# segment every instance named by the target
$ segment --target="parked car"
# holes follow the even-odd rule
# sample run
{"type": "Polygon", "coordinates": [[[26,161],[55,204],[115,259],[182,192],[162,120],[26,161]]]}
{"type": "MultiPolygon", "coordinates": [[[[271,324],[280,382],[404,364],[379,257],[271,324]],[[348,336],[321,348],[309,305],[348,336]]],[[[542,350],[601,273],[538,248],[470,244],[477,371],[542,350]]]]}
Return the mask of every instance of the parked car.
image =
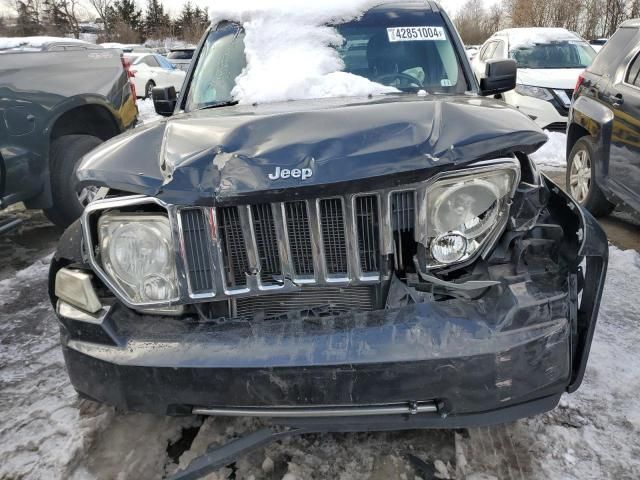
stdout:
{"type": "Polygon", "coordinates": [[[599,52],[606,43],[609,40],[606,38],[600,38],[596,39],[593,39],[589,41],[589,42],[592,47],[597,52],[599,52]]]}
{"type": "Polygon", "coordinates": [[[153,53],[152,49],[139,44],[125,44],[114,42],[108,42],[100,44],[101,47],[110,49],[115,48],[119,49],[125,53],[153,53]]]}
{"type": "Polygon", "coordinates": [[[171,86],[179,92],[186,75],[185,72],[175,68],[168,60],[159,54],[129,53],[125,53],[123,57],[131,63],[131,72],[138,96],[142,98],[150,98],[153,87],[166,87],[171,86]]]}
{"type": "Polygon", "coordinates": [[[190,66],[191,60],[195,51],[195,48],[177,48],[175,49],[171,49],[166,58],[173,64],[178,68],[186,72],[190,66]]]}
{"type": "Polygon", "coordinates": [[[135,124],[137,113],[134,96],[119,50],[95,49],[73,42],[63,50],[53,43],[42,43],[43,52],[12,52],[0,54],[0,138],[0,209],[22,201],[29,208],[42,208],[50,220],[64,228],[77,219],[96,191],[90,187],[80,188],[75,179],[75,171],[78,160],[94,147],[124,131],[135,124]]]}
{"type": "Polygon", "coordinates": [[[56,51],[82,50],[93,49],[100,49],[100,46],[81,40],[71,38],[42,36],[34,36],[30,37],[0,37],[0,54],[4,53],[56,51]]]}
{"type": "Polygon", "coordinates": [[[596,216],[609,214],[617,204],[625,204],[640,213],[640,19],[625,22],[606,44],[593,63],[579,78],[569,116],[569,126],[567,132],[567,189],[574,199],[596,216]]]}
{"type": "Polygon", "coordinates": [[[573,33],[561,28],[513,28],[497,32],[487,40],[473,61],[474,73],[481,79],[485,74],[487,61],[493,59],[513,58],[519,64],[516,89],[501,95],[505,102],[517,108],[530,117],[542,128],[564,132],[566,128],[568,111],[578,75],[593,61],[596,52],[585,40],[573,33]]]}
{"type": "MultiPolygon", "coordinates": [[[[582,380],[593,335],[609,249],[605,235],[592,216],[540,173],[528,156],[548,139],[533,121],[492,97],[515,87],[516,63],[509,59],[488,61],[486,76],[477,83],[454,25],[435,2],[378,4],[353,21],[334,26],[346,41],[337,49],[352,82],[377,82],[388,94],[238,104],[231,92],[246,63],[243,28],[232,20],[210,27],[194,57],[194,65],[179,98],[171,86],[152,90],[156,111],[169,118],[119,136],[85,157],[77,175],[82,185],[101,187],[101,196],[87,207],[81,219],[66,231],[51,265],[51,297],[61,325],[62,348],[72,384],[84,397],[130,410],[168,414],[259,416],[305,431],[448,428],[504,422],[554,409],[563,393],[576,391],[582,380]]],[[[249,441],[264,444],[267,440],[261,433],[249,441]]],[[[223,455],[227,464],[236,452],[223,455]]]]}

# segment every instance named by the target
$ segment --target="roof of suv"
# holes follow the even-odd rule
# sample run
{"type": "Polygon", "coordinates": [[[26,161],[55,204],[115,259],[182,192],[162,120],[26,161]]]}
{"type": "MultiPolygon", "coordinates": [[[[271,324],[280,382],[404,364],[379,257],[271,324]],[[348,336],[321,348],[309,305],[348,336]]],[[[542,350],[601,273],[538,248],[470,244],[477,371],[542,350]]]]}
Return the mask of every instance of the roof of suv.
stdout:
{"type": "Polygon", "coordinates": [[[632,19],[625,21],[621,24],[619,28],[640,28],[640,18],[635,18],[637,19],[632,19]]]}

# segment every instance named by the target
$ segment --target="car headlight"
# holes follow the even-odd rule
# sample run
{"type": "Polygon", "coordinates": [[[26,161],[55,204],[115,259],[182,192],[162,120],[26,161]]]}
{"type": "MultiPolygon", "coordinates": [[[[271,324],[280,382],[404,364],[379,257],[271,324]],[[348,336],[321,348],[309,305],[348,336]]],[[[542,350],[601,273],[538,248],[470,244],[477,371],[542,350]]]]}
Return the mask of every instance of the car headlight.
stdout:
{"type": "Polygon", "coordinates": [[[515,92],[521,95],[535,98],[547,101],[554,99],[552,95],[548,89],[541,87],[519,84],[517,84],[515,88],[515,92]]]}
{"type": "Polygon", "coordinates": [[[426,221],[426,235],[421,243],[427,248],[426,263],[428,268],[449,265],[467,260],[479,251],[506,220],[511,198],[520,172],[515,164],[510,164],[509,168],[505,168],[465,175],[458,175],[440,180],[427,188],[425,201],[426,221]]]}
{"type": "Polygon", "coordinates": [[[149,304],[166,302],[177,299],[178,291],[172,238],[169,220],[164,215],[107,213],[98,220],[98,233],[102,265],[107,274],[129,298],[132,303],[149,304]]]}

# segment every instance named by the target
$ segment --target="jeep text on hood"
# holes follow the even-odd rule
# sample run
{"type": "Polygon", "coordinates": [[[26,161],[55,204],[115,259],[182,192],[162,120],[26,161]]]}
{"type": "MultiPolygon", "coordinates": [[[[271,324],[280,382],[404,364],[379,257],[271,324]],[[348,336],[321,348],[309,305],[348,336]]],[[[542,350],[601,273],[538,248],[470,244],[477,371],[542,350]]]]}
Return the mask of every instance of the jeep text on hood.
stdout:
{"type": "MultiPolygon", "coordinates": [[[[156,108],[170,118],[141,127],[109,142],[85,157],[77,175],[83,185],[101,186],[99,198],[88,206],[80,222],[67,229],[51,267],[51,295],[61,323],[63,351],[72,383],[84,396],[125,409],[158,413],[261,416],[303,432],[473,426],[508,421],[554,408],[563,392],[576,390],[581,383],[593,334],[607,262],[607,241],[594,219],[539,172],[528,158],[547,138],[525,115],[489,97],[515,87],[515,66],[512,60],[493,61],[480,85],[474,79],[455,28],[435,2],[385,4],[320,27],[324,45],[337,52],[343,75],[323,78],[335,71],[295,72],[285,88],[265,86],[269,98],[312,92],[312,99],[245,102],[252,92],[256,18],[243,16],[213,25],[194,54],[194,65],[179,98],[169,89],[154,92],[156,108]]],[[[265,30],[273,17],[260,17],[265,30]]]]}

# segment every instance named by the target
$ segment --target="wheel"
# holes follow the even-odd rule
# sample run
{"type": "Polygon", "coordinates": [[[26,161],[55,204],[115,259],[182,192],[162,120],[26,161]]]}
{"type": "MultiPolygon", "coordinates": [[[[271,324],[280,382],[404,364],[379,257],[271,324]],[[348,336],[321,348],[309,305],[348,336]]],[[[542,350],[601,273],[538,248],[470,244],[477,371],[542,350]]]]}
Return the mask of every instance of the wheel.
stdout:
{"type": "Polygon", "coordinates": [[[610,213],[616,206],[607,200],[604,194],[595,181],[595,170],[598,165],[593,142],[589,137],[582,137],[576,142],[569,155],[566,173],[566,184],[567,190],[573,198],[595,216],[604,216],[610,213]]]}
{"type": "Polygon", "coordinates": [[[156,85],[154,81],[153,80],[149,80],[146,85],[145,88],[145,99],[148,98],[152,98],[152,91],[153,89],[156,85]]]}
{"type": "Polygon", "coordinates": [[[52,208],[45,210],[45,214],[50,221],[60,227],[65,228],[79,218],[85,206],[93,200],[97,191],[97,187],[88,187],[78,190],[76,183],[76,170],[79,160],[87,153],[103,142],[100,138],[89,135],[67,135],[57,139],[52,143],[50,151],[50,173],[53,204],[52,208]]]}

